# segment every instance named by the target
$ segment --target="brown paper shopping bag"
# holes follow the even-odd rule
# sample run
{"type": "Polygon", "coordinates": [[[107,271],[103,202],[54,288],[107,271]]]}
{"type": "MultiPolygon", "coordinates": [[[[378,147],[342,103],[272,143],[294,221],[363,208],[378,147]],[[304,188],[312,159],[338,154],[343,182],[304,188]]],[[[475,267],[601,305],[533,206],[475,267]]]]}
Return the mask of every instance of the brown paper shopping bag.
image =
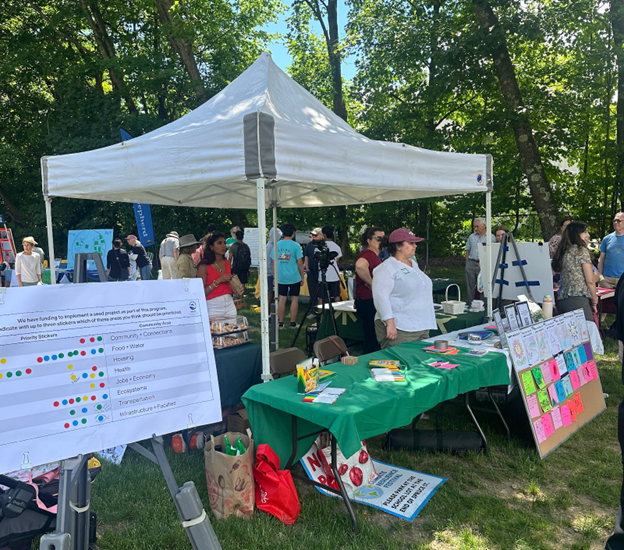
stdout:
{"type": "Polygon", "coordinates": [[[229,432],[215,437],[211,436],[204,448],[207,484],[211,508],[216,518],[221,519],[234,515],[245,518],[251,518],[254,510],[255,499],[253,475],[254,453],[253,439],[244,434],[233,432],[229,432]],[[240,435],[247,452],[239,456],[225,455],[225,435],[232,445],[240,435]],[[220,446],[223,452],[217,451],[215,448],[220,446]]]}

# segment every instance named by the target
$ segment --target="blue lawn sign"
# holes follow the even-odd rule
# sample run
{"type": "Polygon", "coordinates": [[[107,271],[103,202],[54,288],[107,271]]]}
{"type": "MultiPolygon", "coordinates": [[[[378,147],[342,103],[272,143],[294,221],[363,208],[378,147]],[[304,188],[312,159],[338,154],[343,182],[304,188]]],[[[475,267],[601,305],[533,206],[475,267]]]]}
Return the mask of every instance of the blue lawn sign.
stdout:
{"type": "MultiPolygon", "coordinates": [[[[151,212],[151,208],[149,204],[133,203],[138,231],[138,237],[142,244],[146,246],[154,244],[154,236],[151,212]]],[[[120,132],[122,141],[127,141],[133,138],[126,130],[120,128],[120,132]]]]}
{"type": "Polygon", "coordinates": [[[0,224],[4,224],[4,218],[1,214],[0,217],[0,224]]]}

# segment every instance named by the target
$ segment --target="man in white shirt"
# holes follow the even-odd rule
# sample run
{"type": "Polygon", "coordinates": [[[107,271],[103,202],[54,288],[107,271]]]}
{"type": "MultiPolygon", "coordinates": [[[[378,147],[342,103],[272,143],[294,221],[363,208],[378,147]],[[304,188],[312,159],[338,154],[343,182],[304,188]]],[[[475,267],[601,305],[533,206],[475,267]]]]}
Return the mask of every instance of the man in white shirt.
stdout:
{"type": "MultiPolygon", "coordinates": [[[[334,229],[332,226],[323,226],[322,231],[323,237],[329,250],[338,254],[334,260],[333,258],[327,269],[326,276],[330,298],[336,302],[340,301],[341,292],[340,289],[340,272],[336,260],[342,257],[342,252],[339,246],[333,241],[334,229]]],[[[319,282],[322,280],[322,275],[319,268],[318,278],[319,282]]],[[[319,305],[323,302],[319,297],[319,305]]]]}
{"type": "MultiPolygon", "coordinates": [[[[469,307],[475,298],[478,276],[481,269],[479,261],[479,245],[486,244],[488,237],[486,234],[486,220],[483,218],[475,218],[473,224],[474,233],[469,236],[466,245],[466,260],[465,275],[467,291],[467,295],[466,302],[469,307]]],[[[496,242],[494,236],[490,234],[489,238],[491,242],[496,242]]]]}
{"type": "Polygon", "coordinates": [[[179,236],[177,232],[173,231],[171,233],[167,234],[165,239],[161,242],[159,256],[162,268],[162,279],[172,279],[176,278],[176,271],[175,267],[179,256],[179,236]]]}
{"type": "Polygon", "coordinates": [[[34,286],[41,283],[41,264],[39,254],[33,254],[33,247],[37,245],[33,237],[29,236],[24,238],[22,242],[24,251],[16,255],[15,270],[15,274],[18,282],[18,286],[34,286]]]}

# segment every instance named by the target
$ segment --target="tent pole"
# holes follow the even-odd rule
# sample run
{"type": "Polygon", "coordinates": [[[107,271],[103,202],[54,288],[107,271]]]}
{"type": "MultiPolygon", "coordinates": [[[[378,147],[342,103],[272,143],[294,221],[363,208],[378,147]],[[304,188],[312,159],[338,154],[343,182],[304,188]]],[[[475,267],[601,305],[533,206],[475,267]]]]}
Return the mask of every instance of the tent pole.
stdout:
{"type": "MultiPolygon", "coordinates": [[[[486,245],[487,267],[485,271],[485,284],[487,311],[487,317],[488,321],[492,321],[492,276],[492,254],[491,231],[492,218],[491,203],[492,188],[489,185],[486,194],[486,218],[487,234],[486,245]]],[[[483,272],[482,274],[482,282],[483,280],[483,272]]]]}
{"type": "MultiPolygon", "coordinates": [[[[273,216],[274,254],[273,262],[274,286],[273,290],[274,294],[275,314],[275,325],[277,328],[277,317],[279,297],[278,292],[277,260],[277,203],[275,196],[273,198],[273,216]]],[[[279,349],[279,330],[276,328],[275,335],[275,340],[276,348],[279,349]]],[[[274,196],[275,194],[275,190],[273,190],[274,196]]]]}
{"type": "Polygon", "coordinates": [[[269,326],[268,281],[267,269],[266,238],[267,234],[266,229],[266,206],[265,185],[266,183],[264,178],[259,178],[256,180],[257,190],[257,198],[259,241],[259,266],[260,288],[261,326],[262,366],[262,380],[266,382],[272,380],[270,372],[270,349],[269,326]]]}
{"type": "Polygon", "coordinates": [[[56,284],[56,277],[55,256],[53,238],[52,216],[51,207],[52,199],[48,195],[44,195],[46,217],[46,221],[48,242],[49,262],[51,277],[51,284],[56,284]]]}

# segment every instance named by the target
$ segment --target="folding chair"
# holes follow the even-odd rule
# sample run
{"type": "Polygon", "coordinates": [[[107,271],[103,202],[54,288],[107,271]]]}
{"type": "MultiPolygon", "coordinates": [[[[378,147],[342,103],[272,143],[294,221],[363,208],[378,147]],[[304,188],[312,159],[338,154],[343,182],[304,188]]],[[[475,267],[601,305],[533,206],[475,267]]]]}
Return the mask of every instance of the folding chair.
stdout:
{"type": "Polygon", "coordinates": [[[274,378],[278,378],[284,376],[295,373],[297,364],[307,359],[306,354],[299,348],[294,347],[276,351],[270,354],[270,370],[274,378]]]}
{"type": "Polygon", "coordinates": [[[347,347],[343,339],[337,336],[329,336],[321,340],[315,342],[313,348],[315,356],[318,358],[321,366],[329,363],[333,359],[339,358],[348,355],[347,347]]]}

